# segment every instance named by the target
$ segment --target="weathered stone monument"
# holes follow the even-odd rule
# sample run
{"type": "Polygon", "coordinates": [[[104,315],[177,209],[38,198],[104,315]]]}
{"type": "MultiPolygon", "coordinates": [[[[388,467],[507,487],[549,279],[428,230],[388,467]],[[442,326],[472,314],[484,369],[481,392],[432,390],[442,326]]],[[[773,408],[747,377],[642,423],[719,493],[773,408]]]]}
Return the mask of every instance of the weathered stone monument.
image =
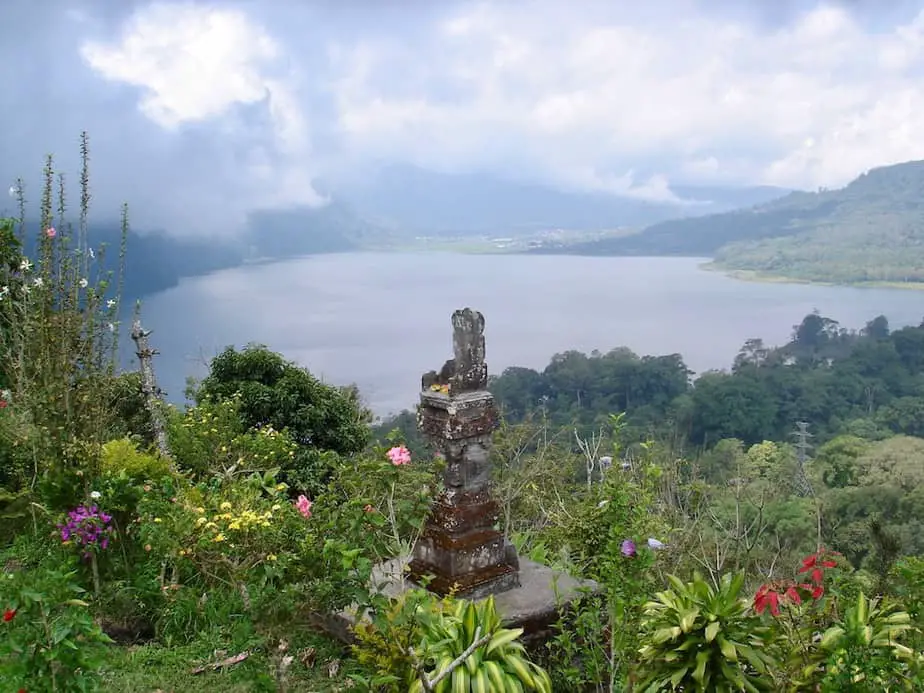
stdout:
{"type": "MultiPolygon", "coordinates": [[[[520,557],[497,528],[498,507],[491,495],[490,474],[491,436],[499,421],[492,395],[487,390],[487,367],[485,361],[484,319],[481,314],[468,308],[455,311],[452,317],[454,355],[437,374],[435,370],[423,375],[417,425],[438,455],[444,456],[443,490],[433,503],[431,512],[411,556],[393,559],[373,570],[373,587],[394,598],[411,587],[423,585],[432,592],[473,599],[494,595],[497,610],[506,627],[523,627],[525,642],[541,642],[564,609],[584,591],[597,589],[593,581],[580,581],[544,565],[520,557]]],[[[352,640],[351,625],[364,616],[349,609],[327,620],[327,627],[346,642],[352,640]]]]}
{"type": "Polygon", "coordinates": [[[519,585],[519,562],[515,550],[495,526],[498,519],[498,507],[491,495],[489,458],[492,434],[499,421],[491,392],[487,392],[487,367],[485,362],[484,317],[479,313],[467,308],[452,315],[454,358],[447,361],[440,372],[431,371],[423,376],[418,415],[418,428],[437,453],[445,459],[444,489],[434,504],[409,566],[410,578],[418,583],[429,577],[426,588],[443,595],[453,592],[461,597],[476,598],[505,591],[519,585]]]}

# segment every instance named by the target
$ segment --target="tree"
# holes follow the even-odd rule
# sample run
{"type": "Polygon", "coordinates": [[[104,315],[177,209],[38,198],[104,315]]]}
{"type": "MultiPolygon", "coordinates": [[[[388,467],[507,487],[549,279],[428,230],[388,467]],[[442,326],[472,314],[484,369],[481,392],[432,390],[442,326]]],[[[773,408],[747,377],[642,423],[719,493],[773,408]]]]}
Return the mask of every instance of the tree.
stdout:
{"type": "Polygon", "coordinates": [[[289,483],[305,491],[323,479],[328,472],[325,453],[348,455],[361,451],[369,443],[371,414],[361,404],[356,389],[331,386],[320,381],[307,370],[260,345],[249,345],[240,352],[229,346],[211,361],[209,375],[200,383],[195,395],[197,404],[207,399],[219,402],[240,394],[240,416],[248,429],[270,426],[279,431],[286,431],[300,447],[296,468],[290,472],[289,483]]]}

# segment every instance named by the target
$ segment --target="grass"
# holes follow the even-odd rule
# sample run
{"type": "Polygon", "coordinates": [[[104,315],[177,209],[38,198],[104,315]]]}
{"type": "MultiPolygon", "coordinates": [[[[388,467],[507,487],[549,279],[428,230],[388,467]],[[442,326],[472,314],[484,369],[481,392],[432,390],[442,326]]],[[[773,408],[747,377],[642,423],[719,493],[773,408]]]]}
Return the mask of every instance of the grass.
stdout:
{"type": "Polygon", "coordinates": [[[346,675],[356,670],[347,650],[329,638],[311,633],[292,634],[287,639],[287,649],[281,653],[279,637],[265,637],[231,643],[204,638],[189,645],[174,647],[152,644],[124,647],[114,646],[104,669],[102,691],[108,693],[251,693],[286,691],[302,693],[326,693],[353,688],[346,675]],[[242,662],[220,669],[193,674],[195,668],[232,657],[246,650],[251,655],[242,662]],[[284,677],[285,686],[278,686],[276,672],[279,661],[285,654],[294,657],[284,677]]]}

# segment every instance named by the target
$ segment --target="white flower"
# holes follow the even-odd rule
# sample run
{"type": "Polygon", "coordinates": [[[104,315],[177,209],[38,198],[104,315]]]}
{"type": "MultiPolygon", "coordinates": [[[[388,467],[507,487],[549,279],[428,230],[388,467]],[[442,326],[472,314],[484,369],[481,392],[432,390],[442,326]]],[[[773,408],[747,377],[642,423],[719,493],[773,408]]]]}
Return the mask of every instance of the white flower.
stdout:
{"type": "Polygon", "coordinates": [[[101,493],[97,491],[92,491],[90,494],[90,498],[94,500],[101,498],[101,493]]]}
{"type": "Polygon", "coordinates": [[[43,279],[40,277],[36,277],[33,281],[34,286],[38,287],[42,287],[43,285],[43,279]]]}
{"type": "Polygon", "coordinates": [[[106,308],[110,309],[114,308],[116,305],[116,301],[112,299],[108,299],[106,303],[106,308]]]}
{"type": "Polygon", "coordinates": [[[649,538],[647,541],[648,547],[654,550],[659,550],[665,548],[665,544],[662,542],[654,538],[649,538]]]}
{"type": "Polygon", "coordinates": [[[0,390],[0,399],[2,399],[6,401],[9,401],[11,397],[11,391],[7,389],[2,389],[4,390],[0,390]]]}
{"type": "Polygon", "coordinates": [[[10,186],[9,189],[9,193],[10,197],[16,197],[17,195],[19,190],[17,186],[10,186]]]}
{"type": "Polygon", "coordinates": [[[88,285],[88,280],[84,278],[81,278],[78,283],[79,287],[82,288],[86,288],[88,285]]]}
{"type": "Polygon", "coordinates": [[[95,254],[93,249],[92,248],[88,248],[88,255],[90,259],[95,259],[95,254]]]}
{"type": "Polygon", "coordinates": [[[28,258],[24,257],[21,261],[19,267],[20,271],[30,271],[33,266],[31,262],[28,258]]]}
{"type": "Polygon", "coordinates": [[[9,292],[9,287],[5,285],[1,287],[0,288],[0,297],[5,296],[10,293],[9,292]]]}
{"type": "Polygon", "coordinates": [[[597,506],[598,509],[601,508],[605,507],[609,502],[609,500],[603,500],[599,502],[597,506]]]}
{"type": "Polygon", "coordinates": [[[108,323],[108,329],[112,332],[114,333],[116,330],[116,323],[110,323],[112,322],[108,323]]]}
{"type": "Polygon", "coordinates": [[[24,285],[22,288],[24,294],[28,295],[31,291],[31,287],[27,286],[29,285],[24,285]]]}

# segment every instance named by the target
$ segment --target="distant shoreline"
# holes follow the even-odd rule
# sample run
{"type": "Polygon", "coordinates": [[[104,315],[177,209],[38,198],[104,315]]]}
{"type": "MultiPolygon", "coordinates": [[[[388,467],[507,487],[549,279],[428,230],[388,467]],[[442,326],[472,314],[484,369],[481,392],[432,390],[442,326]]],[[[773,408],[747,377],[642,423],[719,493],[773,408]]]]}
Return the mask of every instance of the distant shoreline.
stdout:
{"type": "Polygon", "coordinates": [[[719,272],[733,279],[749,282],[760,283],[794,284],[867,289],[898,289],[914,291],[924,291],[924,282],[897,282],[875,281],[851,282],[838,282],[789,277],[750,270],[739,270],[726,268],[714,261],[699,264],[700,269],[706,271],[719,272]]]}

